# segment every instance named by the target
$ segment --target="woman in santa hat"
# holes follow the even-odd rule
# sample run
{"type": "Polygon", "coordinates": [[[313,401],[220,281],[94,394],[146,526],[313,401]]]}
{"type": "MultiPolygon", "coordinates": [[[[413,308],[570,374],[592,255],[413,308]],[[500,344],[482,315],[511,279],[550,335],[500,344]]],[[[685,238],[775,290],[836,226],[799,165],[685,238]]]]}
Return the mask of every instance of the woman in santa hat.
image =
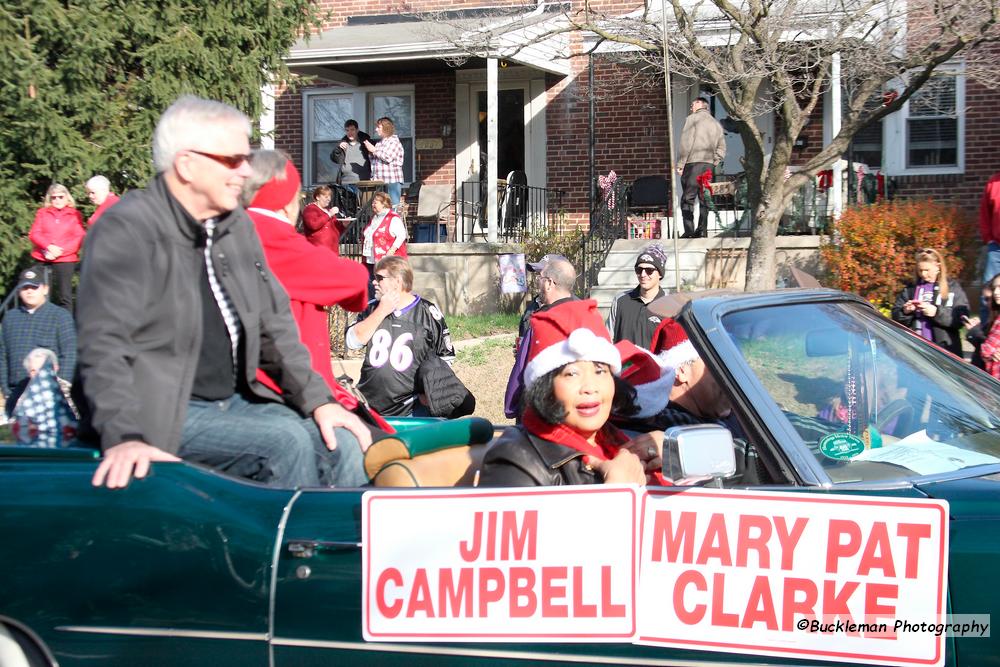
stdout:
{"type": "MultiPolygon", "coordinates": [[[[643,409],[635,404],[636,390],[618,377],[622,367],[622,353],[612,342],[593,300],[567,302],[535,314],[531,320],[531,347],[525,367],[521,425],[507,429],[486,453],[480,472],[479,485],[484,486],[535,486],[610,483],[647,483],[647,473],[659,471],[662,434],[644,434],[632,441],[608,421],[613,408],[617,414],[630,414],[643,409]]],[[[625,351],[628,357],[638,348],[632,346],[625,351]]]]}

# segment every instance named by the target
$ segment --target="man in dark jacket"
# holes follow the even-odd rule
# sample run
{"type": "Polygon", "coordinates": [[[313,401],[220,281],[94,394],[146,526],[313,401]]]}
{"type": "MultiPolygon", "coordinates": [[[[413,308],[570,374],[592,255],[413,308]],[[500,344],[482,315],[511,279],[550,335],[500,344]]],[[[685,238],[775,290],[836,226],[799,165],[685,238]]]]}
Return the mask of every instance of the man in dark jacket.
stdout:
{"type": "Polygon", "coordinates": [[[357,182],[361,180],[369,180],[371,171],[369,152],[365,144],[370,141],[370,136],[366,133],[360,131],[356,120],[351,119],[345,122],[344,126],[345,134],[337,146],[331,153],[331,160],[340,166],[340,183],[358,195],[357,182]]]}
{"type": "Polygon", "coordinates": [[[153,154],[157,175],[146,189],[133,191],[105,213],[88,238],[79,294],[79,366],[86,411],[105,451],[92,483],[116,488],[146,474],[151,462],[186,459],[277,486],[341,485],[362,483],[361,450],[370,444],[370,434],[358,418],[333,401],[324,380],[311,369],[308,353],[301,344],[285,292],[269,271],[251,221],[237,202],[244,182],[251,172],[248,162],[250,125],[243,113],[220,103],[187,96],[178,99],[162,116],[154,133],[153,154]],[[287,402],[255,379],[258,367],[277,381],[287,402]]]}

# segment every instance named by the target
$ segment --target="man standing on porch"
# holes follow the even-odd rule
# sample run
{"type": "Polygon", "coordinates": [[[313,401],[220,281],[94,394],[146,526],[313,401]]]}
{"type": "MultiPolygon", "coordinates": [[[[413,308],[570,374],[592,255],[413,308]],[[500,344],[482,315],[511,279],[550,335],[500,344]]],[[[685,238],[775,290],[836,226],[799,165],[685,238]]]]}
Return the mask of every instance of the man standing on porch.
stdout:
{"type": "Polygon", "coordinates": [[[709,112],[709,98],[701,95],[691,105],[691,113],[686,119],[682,134],[677,165],[677,170],[681,177],[683,192],[680,205],[685,230],[681,238],[707,237],[708,206],[704,198],[698,179],[705,172],[722,163],[725,157],[726,147],[723,130],[720,124],[709,112]],[[696,231],[693,220],[693,211],[696,198],[700,200],[699,221],[696,231]]]}

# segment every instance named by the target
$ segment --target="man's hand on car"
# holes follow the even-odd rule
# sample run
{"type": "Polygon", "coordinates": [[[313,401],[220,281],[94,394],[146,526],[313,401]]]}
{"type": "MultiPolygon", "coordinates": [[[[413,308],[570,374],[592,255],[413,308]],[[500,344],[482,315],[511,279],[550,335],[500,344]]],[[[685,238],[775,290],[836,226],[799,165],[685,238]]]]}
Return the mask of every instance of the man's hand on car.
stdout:
{"type": "Polygon", "coordinates": [[[337,444],[334,429],[339,427],[344,428],[350,432],[356,437],[363,453],[371,444],[371,434],[360,418],[337,403],[327,403],[320,406],[313,411],[313,418],[319,427],[322,436],[328,448],[332,451],[336,449],[337,444]]]}
{"type": "Polygon", "coordinates": [[[155,461],[171,462],[182,460],[176,456],[144,442],[136,440],[122,442],[106,450],[103,459],[99,465],[92,479],[92,485],[97,486],[106,485],[109,489],[124,488],[132,478],[143,478],[148,474],[151,463],[155,461]]]}

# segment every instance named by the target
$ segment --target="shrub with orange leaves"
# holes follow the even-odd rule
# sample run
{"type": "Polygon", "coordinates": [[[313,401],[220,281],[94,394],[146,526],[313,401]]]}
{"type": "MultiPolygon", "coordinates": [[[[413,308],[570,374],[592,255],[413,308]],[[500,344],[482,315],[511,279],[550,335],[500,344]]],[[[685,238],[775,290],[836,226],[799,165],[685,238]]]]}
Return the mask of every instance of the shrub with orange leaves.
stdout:
{"type": "Polygon", "coordinates": [[[820,247],[821,256],[832,279],[830,284],[839,289],[859,294],[878,306],[885,307],[891,305],[902,285],[914,277],[916,252],[922,248],[934,248],[941,251],[950,277],[961,278],[965,269],[974,267],[977,244],[974,223],[969,213],[959,208],[923,199],[883,201],[870,205],[847,209],[834,226],[833,235],[820,247]]]}

